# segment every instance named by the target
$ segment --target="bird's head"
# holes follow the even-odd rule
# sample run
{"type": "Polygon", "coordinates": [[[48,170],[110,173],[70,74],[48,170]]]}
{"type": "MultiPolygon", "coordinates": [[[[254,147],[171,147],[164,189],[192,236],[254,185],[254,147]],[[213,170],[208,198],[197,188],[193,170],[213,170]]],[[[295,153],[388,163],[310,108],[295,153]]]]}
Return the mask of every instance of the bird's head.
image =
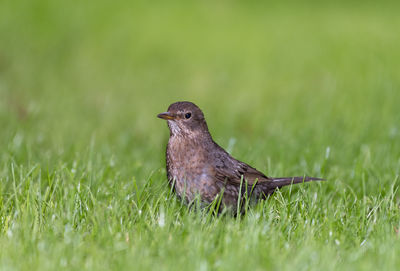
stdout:
{"type": "Polygon", "coordinates": [[[195,136],[199,134],[205,134],[209,135],[208,128],[205,120],[204,115],[200,108],[193,103],[184,101],[185,102],[177,102],[172,104],[168,107],[168,111],[158,114],[157,117],[163,119],[167,120],[171,135],[178,136],[195,136]]]}

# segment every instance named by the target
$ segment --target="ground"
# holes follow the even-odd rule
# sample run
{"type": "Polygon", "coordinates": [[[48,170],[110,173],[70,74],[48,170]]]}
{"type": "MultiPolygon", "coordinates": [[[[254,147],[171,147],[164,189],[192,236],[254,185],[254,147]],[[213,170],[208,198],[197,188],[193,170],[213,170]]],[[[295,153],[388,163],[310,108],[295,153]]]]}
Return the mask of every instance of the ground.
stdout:
{"type": "Polygon", "coordinates": [[[286,3],[249,1],[245,3],[222,1],[118,2],[100,1],[93,3],[46,1],[7,1],[0,2],[0,270],[189,270],[376,270],[396,270],[400,264],[400,209],[399,204],[400,140],[400,46],[398,4],[348,1],[325,4],[315,1],[286,3]],[[206,211],[190,210],[177,199],[167,185],[165,166],[165,148],[169,133],[165,122],[156,118],[157,114],[166,110],[169,104],[179,100],[191,100],[203,109],[213,138],[234,156],[271,176],[307,175],[327,178],[327,182],[303,184],[285,188],[249,209],[244,216],[215,216],[206,211]]]}

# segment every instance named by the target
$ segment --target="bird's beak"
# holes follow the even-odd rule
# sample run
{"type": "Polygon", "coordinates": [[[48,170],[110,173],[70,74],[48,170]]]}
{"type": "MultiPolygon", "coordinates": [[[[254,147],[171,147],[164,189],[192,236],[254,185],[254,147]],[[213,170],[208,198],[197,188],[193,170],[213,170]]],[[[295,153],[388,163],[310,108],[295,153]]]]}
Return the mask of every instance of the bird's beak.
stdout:
{"type": "Polygon", "coordinates": [[[159,114],[158,113],[157,117],[163,119],[168,120],[172,120],[176,118],[170,113],[168,112],[164,112],[159,114]]]}

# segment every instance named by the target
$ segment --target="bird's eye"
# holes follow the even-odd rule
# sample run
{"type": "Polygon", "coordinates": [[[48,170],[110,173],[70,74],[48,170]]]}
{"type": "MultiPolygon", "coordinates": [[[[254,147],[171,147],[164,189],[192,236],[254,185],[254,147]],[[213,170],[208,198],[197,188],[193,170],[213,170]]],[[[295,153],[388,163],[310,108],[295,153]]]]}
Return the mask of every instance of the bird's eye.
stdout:
{"type": "Polygon", "coordinates": [[[191,117],[191,113],[186,113],[185,116],[186,119],[189,119],[191,117]]]}

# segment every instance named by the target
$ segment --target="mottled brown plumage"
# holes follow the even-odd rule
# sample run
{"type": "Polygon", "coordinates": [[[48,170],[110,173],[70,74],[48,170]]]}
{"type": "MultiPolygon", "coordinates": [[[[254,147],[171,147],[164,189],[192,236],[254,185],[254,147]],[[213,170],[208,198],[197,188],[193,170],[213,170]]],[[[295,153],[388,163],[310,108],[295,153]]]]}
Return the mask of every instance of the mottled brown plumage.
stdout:
{"type": "Polygon", "coordinates": [[[245,163],[234,158],[216,143],[213,140],[210,134],[202,111],[194,104],[190,102],[177,102],[170,105],[167,112],[159,114],[158,117],[167,120],[170,133],[166,154],[167,164],[167,176],[170,183],[174,188],[178,196],[189,202],[193,201],[198,194],[202,202],[206,204],[210,203],[223,191],[222,203],[227,206],[236,207],[238,202],[240,186],[242,188],[241,195],[245,195],[246,191],[251,198],[257,199],[265,197],[273,193],[276,189],[286,185],[323,179],[308,177],[296,177],[274,178],[268,177],[259,171],[245,163]]]}

